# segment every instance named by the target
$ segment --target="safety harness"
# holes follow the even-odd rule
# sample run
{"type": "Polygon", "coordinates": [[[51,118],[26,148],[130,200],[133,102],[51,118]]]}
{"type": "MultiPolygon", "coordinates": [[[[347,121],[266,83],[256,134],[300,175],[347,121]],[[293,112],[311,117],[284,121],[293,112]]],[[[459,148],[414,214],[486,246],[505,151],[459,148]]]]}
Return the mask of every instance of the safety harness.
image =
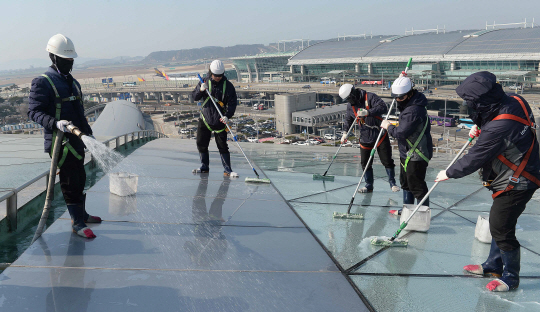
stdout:
{"type": "MultiPolygon", "coordinates": [[[[61,115],[61,111],[62,103],[77,100],[81,101],[81,92],[73,80],[73,84],[79,95],[77,96],[72,96],[65,98],[61,98],[53,82],[50,77],[45,74],[40,75],[45,77],[51,85],[55,93],[55,109],[56,107],[55,118],[60,121],[61,115]]],[[[77,153],[75,149],[71,145],[68,141],[66,137],[64,136],[62,144],[64,147],[61,158],[58,162],[57,167],[60,168],[63,164],[69,152],[70,152],[79,160],[83,159],[83,157],[77,153]]],[[[52,142],[50,154],[51,158],[53,153],[56,138],[58,129],[54,129],[53,132],[52,142]]]]}
{"type": "MultiPolygon", "coordinates": [[[[206,126],[211,132],[218,133],[225,131],[226,131],[227,127],[224,128],[220,130],[213,130],[210,126],[205,119],[204,114],[201,110],[201,112],[202,120],[206,126]]],[[[204,108],[206,104],[210,99],[210,97],[212,93],[212,85],[211,81],[208,81],[208,85],[209,95],[203,103],[202,108],[204,108]]],[[[226,87],[227,84],[225,80],[223,83],[223,87],[222,98],[220,102],[218,99],[218,104],[223,108],[226,106],[222,103],[225,95],[226,87]]]]}
{"type": "MultiPolygon", "coordinates": [[[[353,106],[352,106],[355,117],[360,127],[364,126],[364,125],[369,128],[369,126],[365,124],[365,122],[364,118],[358,118],[358,112],[357,114],[358,109],[353,106]]],[[[366,91],[364,99],[365,103],[365,109],[367,110],[371,109],[369,107],[367,92],[366,91]]],[[[378,145],[377,143],[377,148],[380,146],[386,137],[387,136],[387,132],[386,131],[381,139],[380,139],[378,145]]],[[[365,146],[360,143],[360,147],[363,149],[370,150],[374,148],[365,146]]],[[[375,116],[373,117],[381,121],[384,120],[379,116],[375,116]]],[[[374,128],[379,129],[379,126],[374,128]]]]}
{"type": "Polygon", "coordinates": [[[429,119],[427,115],[426,116],[426,122],[420,134],[417,138],[414,144],[411,143],[409,139],[406,139],[408,145],[409,145],[410,149],[407,154],[407,158],[405,160],[404,164],[402,164],[403,168],[406,173],[408,163],[413,155],[416,153],[425,161],[429,164],[429,159],[417,148],[420,142],[424,136],[425,131],[429,123],[429,119]]]}
{"type": "Polygon", "coordinates": [[[504,157],[502,154],[497,156],[500,161],[512,170],[515,172],[509,179],[509,183],[505,189],[494,193],[491,197],[494,199],[501,194],[508,191],[512,190],[520,181],[520,176],[524,177],[530,181],[536,184],[540,187],[540,180],[531,174],[525,171],[524,170],[528,162],[536,141],[536,135],[535,130],[537,126],[530,120],[529,114],[521,98],[515,96],[511,96],[519,102],[523,110],[527,120],[512,114],[502,114],[494,118],[493,120],[506,120],[508,119],[516,121],[523,124],[527,127],[532,131],[533,138],[532,143],[530,147],[526,153],[523,159],[519,165],[514,164],[504,157]]]}

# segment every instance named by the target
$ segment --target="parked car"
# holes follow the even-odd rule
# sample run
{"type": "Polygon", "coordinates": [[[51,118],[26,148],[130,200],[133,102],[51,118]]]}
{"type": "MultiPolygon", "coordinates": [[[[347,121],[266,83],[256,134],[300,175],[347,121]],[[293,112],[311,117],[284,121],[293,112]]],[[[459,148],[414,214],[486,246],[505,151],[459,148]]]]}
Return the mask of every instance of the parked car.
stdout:
{"type": "Polygon", "coordinates": [[[310,139],[306,141],[308,142],[308,143],[313,145],[317,145],[322,143],[321,142],[317,140],[313,139],[310,139]]]}
{"type": "Polygon", "coordinates": [[[254,143],[258,143],[258,139],[255,137],[249,137],[246,139],[250,142],[254,143]]]}
{"type": "Polygon", "coordinates": [[[309,85],[305,85],[301,88],[306,89],[311,89],[311,86],[309,85]]]}
{"type": "Polygon", "coordinates": [[[381,88],[382,91],[386,91],[390,89],[386,86],[385,86],[381,88]]]}
{"type": "Polygon", "coordinates": [[[326,140],[333,140],[337,139],[337,136],[332,134],[325,134],[324,137],[326,140]]]}

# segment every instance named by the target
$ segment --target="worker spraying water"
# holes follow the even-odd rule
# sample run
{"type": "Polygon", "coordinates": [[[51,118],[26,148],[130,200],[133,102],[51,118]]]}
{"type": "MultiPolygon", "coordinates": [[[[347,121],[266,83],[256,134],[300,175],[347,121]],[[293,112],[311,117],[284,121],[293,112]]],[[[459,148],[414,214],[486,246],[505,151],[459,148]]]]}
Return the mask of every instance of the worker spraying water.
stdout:
{"type": "MultiPolygon", "coordinates": [[[[91,229],[87,227],[87,223],[101,223],[101,218],[89,215],[85,209],[86,194],[83,193],[86,180],[86,175],[84,167],[84,145],[81,136],[92,136],[92,130],[85,117],[80,83],[71,76],[74,60],[77,56],[73,42],[62,34],[57,34],[50,38],[46,48],[52,63],[46,72],[32,81],[29,99],[28,117],[44,127],[44,149],[52,158],[51,172],[47,198],[52,200],[56,167],[60,169],[60,185],[72,222],[73,233],[86,238],[92,238],[96,237],[91,229]]],[[[47,199],[42,220],[46,219],[47,199]]],[[[36,239],[41,233],[36,232],[36,239]]],[[[38,229],[43,227],[42,221],[38,229]]]]}

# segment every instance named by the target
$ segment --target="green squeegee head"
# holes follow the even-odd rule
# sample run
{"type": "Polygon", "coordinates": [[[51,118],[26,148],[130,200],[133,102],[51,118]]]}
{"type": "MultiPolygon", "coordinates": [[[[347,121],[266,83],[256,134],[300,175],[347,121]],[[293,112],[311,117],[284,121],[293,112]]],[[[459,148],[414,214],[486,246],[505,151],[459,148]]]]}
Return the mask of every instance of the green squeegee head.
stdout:
{"type": "Polygon", "coordinates": [[[375,237],[371,239],[371,245],[387,247],[405,247],[409,244],[407,239],[396,239],[392,241],[391,241],[389,237],[375,237]]]}
{"type": "Polygon", "coordinates": [[[365,217],[361,214],[351,213],[346,213],[334,212],[333,214],[333,218],[340,219],[352,219],[363,220],[364,218],[365,217]]]}
{"type": "Polygon", "coordinates": [[[330,181],[334,181],[334,176],[328,175],[313,174],[313,180],[317,180],[330,181]]]}
{"type": "Polygon", "coordinates": [[[246,177],[245,182],[250,183],[271,183],[270,179],[264,178],[252,178],[246,177]]]}

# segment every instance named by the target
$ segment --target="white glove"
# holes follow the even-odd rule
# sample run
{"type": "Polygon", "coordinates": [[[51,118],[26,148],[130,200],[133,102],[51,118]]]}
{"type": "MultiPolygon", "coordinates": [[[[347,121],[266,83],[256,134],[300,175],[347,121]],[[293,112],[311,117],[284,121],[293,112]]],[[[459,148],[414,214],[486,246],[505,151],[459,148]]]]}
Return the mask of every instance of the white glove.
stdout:
{"type": "Polygon", "coordinates": [[[225,124],[227,124],[229,120],[226,116],[222,116],[224,117],[220,118],[220,121],[225,124]]]}
{"type": "Polygon", "coordinates": [[[341,140],[341,144],[343,144],[347,142],[347,133],[344,133],[342,136],[341,140]]]}
{"type": "Polygon", "coordinates": [[[478,129],[477,125],[473,125],[471,128],[470,133],[469,131],[469,136],[475,138],[473,137],[477,137],[481,134],[481,130],[479,129],[478,129]]]}
{"type": "Polygon", "coordinates": [[[72,122],[71,121],[63,120],[59,120],[61,121],[57,121],[56,125],[59,130],[63,132],[69,132],[69,129],[68,131],[67,126],[72,124],[72,122]]]}
{"type": "Polygon", "coordinates": [[[383,120],[381,124],[381,128],[383,128],[387,130],[390,124],[391,126],[391,123],[387,120],[383,120]]]}
{"type": "Polygon", "coordinates": [[[368,110],[364,109],[360,109],[358,112],[358,116],[363,117],[365,117],[369,115],[369,114],[368,110]]]}
{"type": "Polygon", "coordinates": [[[435,182],[439,182],[444,181],[449,179],[446,173],[446,170],[443,170],[439,172],[435,180],[435,182]]]}
{"type": "Polygon", "coordinates": [[[202,85],[201,83],[200,92],[203,92],[207,90],[208,86],[207,82],[204,82],[202,85]]]}

